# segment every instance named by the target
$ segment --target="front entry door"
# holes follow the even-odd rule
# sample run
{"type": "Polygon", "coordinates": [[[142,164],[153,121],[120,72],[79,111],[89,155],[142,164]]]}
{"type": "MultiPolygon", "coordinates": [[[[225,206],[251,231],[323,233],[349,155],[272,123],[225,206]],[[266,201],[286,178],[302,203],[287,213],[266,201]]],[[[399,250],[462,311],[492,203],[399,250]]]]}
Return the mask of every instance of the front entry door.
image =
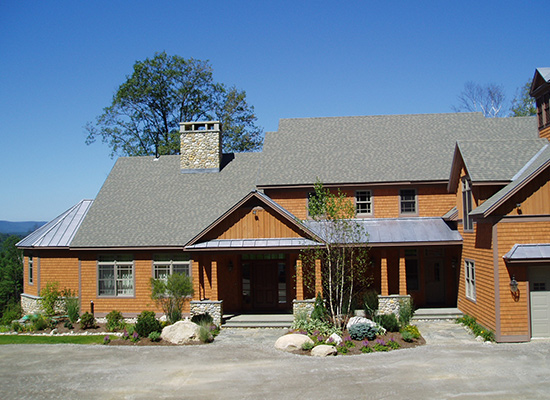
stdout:
{"type": "Polygon", "coordinates": [[[425,279],[426,301],[427,305],[441,305],[445,304],[445,290],[444,267],[442,259],[425,259],[425,279]]]}
{"type": "Polygon", "coordinates": [[[268,260],[256,261],[252,266],[251,271],[252,294],[253,308],[259,310],[273,310],[277,308],[278,304],[278,286],[277,263],[276,261],[268,260]]]}

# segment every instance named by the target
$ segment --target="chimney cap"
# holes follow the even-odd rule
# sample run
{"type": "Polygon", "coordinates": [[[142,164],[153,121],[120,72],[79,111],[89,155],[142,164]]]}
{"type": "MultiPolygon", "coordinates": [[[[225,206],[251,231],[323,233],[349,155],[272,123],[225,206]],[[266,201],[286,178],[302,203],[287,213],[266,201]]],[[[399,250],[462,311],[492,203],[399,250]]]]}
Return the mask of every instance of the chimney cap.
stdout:
{"type": "Polygon", "coordinates": [[[180,133],[188,132],[209,131],[221,131],[221,125],[220,121],[196,121],[192,122],[180,122],[180,133]]]}

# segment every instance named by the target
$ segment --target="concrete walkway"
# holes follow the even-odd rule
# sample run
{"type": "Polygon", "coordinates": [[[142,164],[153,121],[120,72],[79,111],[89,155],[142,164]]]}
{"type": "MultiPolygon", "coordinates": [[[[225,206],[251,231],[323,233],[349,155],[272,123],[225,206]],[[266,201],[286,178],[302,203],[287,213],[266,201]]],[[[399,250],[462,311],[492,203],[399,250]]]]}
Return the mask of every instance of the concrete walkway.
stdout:
{"type": "Polygon", "coordinates": [[[0,392],[3,399],[23,398],[42,399],[74,398],[83,399],[149,399],[153,398],[234,399],[333,399],[337,398],[408,399],[518,399],[547,399],[550,393],[550,341],[542,341],[520,344],[486,344],[476,342],[462,327],[451,322],[419,322],[418,326],[427,341],[426,346],[389,352],[321,359],[284,353],[273,349],[273,342],[286,330],[278,329],[224,329],[212,345],[169,347],[125,347],[62,345],[16,345],[0,346],[0,392]]]}

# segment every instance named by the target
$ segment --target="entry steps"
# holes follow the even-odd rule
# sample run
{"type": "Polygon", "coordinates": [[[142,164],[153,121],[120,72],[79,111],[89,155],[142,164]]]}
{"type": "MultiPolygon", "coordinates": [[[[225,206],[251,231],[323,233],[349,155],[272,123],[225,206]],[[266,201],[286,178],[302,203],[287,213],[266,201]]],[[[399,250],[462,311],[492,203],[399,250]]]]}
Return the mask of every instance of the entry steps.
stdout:
{"type": "Polygon", "coordinates": [[[414,315],[413,320],[450,320],[458,318],[463,316],[463,313],[457,308],[420,308],[416,310],[414,315]]]}
{"type": "Polygon", "coordinates": [[[293,314],[227,314],[223,316],[224,322],[221,327],[228,328],[256,328],[260,327],[271,328],[289,328],[293,321],[293,314]]]}

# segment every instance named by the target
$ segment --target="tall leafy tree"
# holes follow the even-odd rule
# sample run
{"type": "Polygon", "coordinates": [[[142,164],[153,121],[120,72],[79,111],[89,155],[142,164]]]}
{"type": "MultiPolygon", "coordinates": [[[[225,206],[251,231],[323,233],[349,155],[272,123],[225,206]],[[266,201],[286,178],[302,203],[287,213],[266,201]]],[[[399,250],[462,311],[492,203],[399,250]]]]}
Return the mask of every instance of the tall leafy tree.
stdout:
{"type": "Polygon", "coordinates": [[[23,290],[23,273],[22,252],[15,245],[21,238],[15,235],[10,235],[2,244],[0,254],[0,310],[3,310],[10,303],[14,303],[20,301],[20,296],[23,290]]]}
{"type": "Polygon", "coordinates": [[[90,144],[99,138],[111,147],[111,155],[159,155],[179,153],[179,123],[189,121],[221,120],[223,128],[223,152],[232,152],[253,151],[261,148],[262,140],[262,129],[256,125],[256,118],[253,107],[246,102],[246,92],[213,81],[212,66],[206,61],[187,59],[163,52],[134,64],[133,72],[117,90],[110,106],[106,107],[93,123],[88,121],[86,128],[88,135],[85,143],[90,144]]]}
{"type": "Polygon", "coordinates": [[[516,117],[521,116],[534,116],[537,112],[535,99],[530,96],[531,82],[530,78],[522,87],[518,88],[517,93],[512,102],[510,110],[510,116],[516,117]]]}

